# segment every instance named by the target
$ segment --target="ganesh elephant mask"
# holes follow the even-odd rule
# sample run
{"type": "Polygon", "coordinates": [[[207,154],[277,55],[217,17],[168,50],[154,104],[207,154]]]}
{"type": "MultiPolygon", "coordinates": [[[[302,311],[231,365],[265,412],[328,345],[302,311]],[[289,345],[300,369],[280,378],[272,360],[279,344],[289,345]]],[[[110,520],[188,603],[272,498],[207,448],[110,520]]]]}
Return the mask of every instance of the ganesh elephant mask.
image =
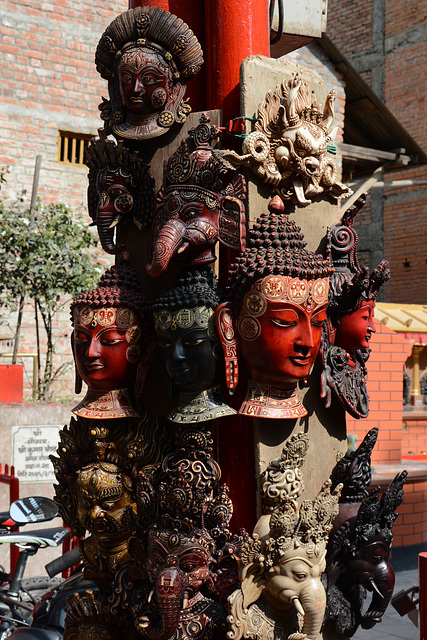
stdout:
{"type": "Polygon", "coordinates": [[[278,563],[266,570],[260,570],[259,565],[253,564],[248,566],[242,579],[243,605],[245,609],[250,607],[252,603],[260,599],[260,603],[265,605],[274,615],[277,619],[287,620],[296,626],[296,613],[304,617],[302,633],[307,634],[307,638],[313,639],[317,638],[323,619],[326,603],[326,594],[321,582],[320,577],[325,567],[325,551],[321,552],[318,556],[308,553],[303,547],[289,549],[278,563]]]}
{"type": "Polygon", "coordinates": [[[167,269],[171,260],[178,255],[186,266],[194,266],[211,263],[215,260],[214,249],[217,241],[240,252],[245,247],[246,226],[244,202],[246,198],[246,184],[243,176],[234,171],[227,170],[213,157],[210,142],[220,134],[217,129],[209,125],[209,118],[203,114],[197,127],[189,131],[189,140],[184,140],[166,164],[162,189],[158,193],[151,240],[152,256],[151,261],[146,268],[149,275],[156,278],[161,276],[167,269]]]}

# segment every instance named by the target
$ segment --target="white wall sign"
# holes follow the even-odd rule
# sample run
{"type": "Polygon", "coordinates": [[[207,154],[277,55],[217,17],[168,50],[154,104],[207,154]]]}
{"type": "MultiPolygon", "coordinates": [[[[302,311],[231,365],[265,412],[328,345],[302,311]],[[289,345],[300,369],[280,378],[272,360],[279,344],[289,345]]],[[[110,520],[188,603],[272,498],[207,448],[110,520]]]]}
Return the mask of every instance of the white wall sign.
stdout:
{"type": "Polygon", "coordinates": [[[52,483],[55,479],[53,471],[53,466],[49,458],[49,454],[55,454],[58,445],[59,437],[59,431],[63,425],[22,425],[18,426],[12,426],[12,444],[13,464],[15,468],[15,475],[19,478],[20,482],[47,482],[52,483]]]}

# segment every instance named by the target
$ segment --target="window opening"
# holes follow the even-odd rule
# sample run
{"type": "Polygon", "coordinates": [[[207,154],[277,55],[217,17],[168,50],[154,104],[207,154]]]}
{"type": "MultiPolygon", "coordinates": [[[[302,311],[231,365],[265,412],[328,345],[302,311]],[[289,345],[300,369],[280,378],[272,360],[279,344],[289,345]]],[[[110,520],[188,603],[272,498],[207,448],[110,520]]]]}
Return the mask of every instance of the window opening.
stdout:
{"type": "Polygon", "coordinates": [[[95,137],[91,134],[83,134],[64,131],[60,131],[59,134],[58,154],[59,162],[83,166],[84,164],[84,150],[89,146],[91,138],[95,137]]]}

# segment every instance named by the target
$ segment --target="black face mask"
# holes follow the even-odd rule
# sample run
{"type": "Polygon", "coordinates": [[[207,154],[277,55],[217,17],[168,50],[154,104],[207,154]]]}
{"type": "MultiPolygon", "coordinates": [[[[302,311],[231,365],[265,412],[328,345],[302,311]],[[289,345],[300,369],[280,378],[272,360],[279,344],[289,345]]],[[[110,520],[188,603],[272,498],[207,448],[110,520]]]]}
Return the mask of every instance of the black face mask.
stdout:
{"type": "Polygon", "coordinates": [[[158,341],[163,354],[166,370],[174,386],[179,390],[191,392],[200,392],[215,385],[217,374],[217,362],[213,354],[213,343],[208,334],[208,330],[193,326],[188,329],[182,329],[178,327],[174,330],[170,328],[166,331],[158,331],[158,341]]]}

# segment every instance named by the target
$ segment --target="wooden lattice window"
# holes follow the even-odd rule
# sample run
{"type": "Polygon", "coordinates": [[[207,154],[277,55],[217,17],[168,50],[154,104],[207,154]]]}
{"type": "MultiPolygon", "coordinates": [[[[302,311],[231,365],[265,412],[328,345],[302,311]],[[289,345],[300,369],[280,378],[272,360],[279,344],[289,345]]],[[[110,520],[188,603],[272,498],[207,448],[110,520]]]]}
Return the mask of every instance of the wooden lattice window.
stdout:
{"type": "Polygon", "coordinates": [[[94,136],[91,134],[84,134],[65,131],[59,131],[58,156],[59,162],[77,165],[81,166],[84,165],[84,151],[89,145],[90,141],[94,136]]]}

